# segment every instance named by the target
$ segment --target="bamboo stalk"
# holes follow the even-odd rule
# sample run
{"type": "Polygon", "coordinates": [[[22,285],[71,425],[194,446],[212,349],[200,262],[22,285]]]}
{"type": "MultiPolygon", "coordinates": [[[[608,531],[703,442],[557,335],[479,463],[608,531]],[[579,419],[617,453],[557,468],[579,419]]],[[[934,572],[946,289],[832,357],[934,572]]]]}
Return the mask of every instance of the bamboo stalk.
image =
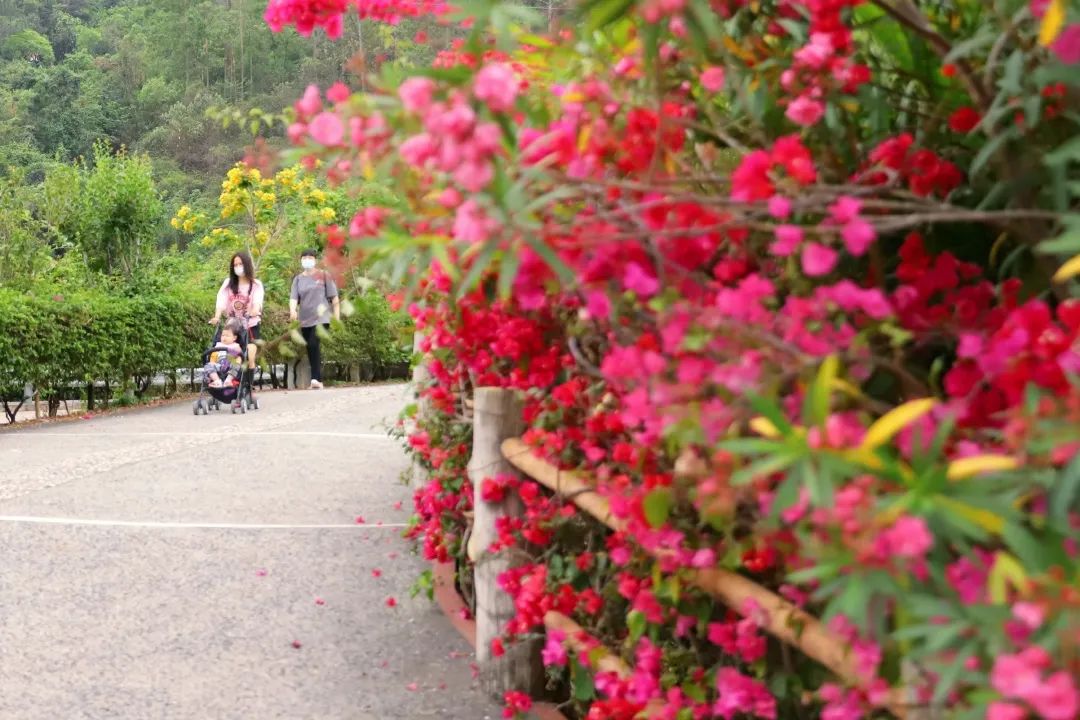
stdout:
{"type": "MultiPolygon", "coordinates": [[[[795,647],[827,668],[848,685],[862,685],[854,657],[845,641],[816,618],[770,590],[736,573],[719,568],[704,570],[687,570],[687,578],[694,584],[743,616],[750,600],[765,610],[763,628],[775,637],[795,647]]],[[[614,531],[624,531],[627,524],[611,515],[609,504],[580,474],[561,470],[533,454],[528,446],[517,437],[504,440],[501,447],[503,454],[509,462],[541,484],[557,493],[570,499],[580,508],[614,531]]],[[[900,718],[905,716],[903,689],[894,688],[889,709],[900,718]]]]}

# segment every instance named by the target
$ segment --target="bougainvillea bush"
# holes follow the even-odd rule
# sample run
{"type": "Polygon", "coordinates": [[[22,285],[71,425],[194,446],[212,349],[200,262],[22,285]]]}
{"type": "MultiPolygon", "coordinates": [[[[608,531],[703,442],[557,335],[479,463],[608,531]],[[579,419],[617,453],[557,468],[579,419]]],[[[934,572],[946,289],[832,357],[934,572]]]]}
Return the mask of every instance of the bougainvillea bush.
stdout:
{"type": "MultiPolygon", "coordinates": [[[[511,636],[540,632],[549,609],[568,614],[633,668],[629,678],[596,671],[596,652],[570,653],[559,634],[548,635],[544,658],[571,711],[590,718],[858,718],[932,707],[940,717],[1067,720],[1080,716],[1080,546],[1080,344],[1077,73],[1080,61],[1080,2],[1048,0],[585,0],[558,22],[497,0],[470,0],[443,18],[473,28],[472,40],[444,51],[431,69],[387,71],[370,94],[310,88],[288,132],[300,156],[346,187],[368,177],[392,178],[407,208],[367,208],[330,237],[336,252],[375,259],[410,291],[403,296],[421,331],[431,381],[409,441],[431,476],[416,496],[416,533],[427,557],[461,563],[474,490],[467,477],[470,391],[479,386],[513,387],[525,396],[526,442],[550,462],[590,478],[627,530],[609,533],[530,481],[501,476],[482,479],[481,501],[518,493],[527,513],[502,525],[497,548],[526,548],[535,559],[502,578],[517,607],[511,636]],[[766,635],[762,606],[723,607],[690,585],[687,573],[717,566],[738,572],[823,620],[846,649],[845,668],[827,667],[766,635]]],[[[267,11],[272,24],[336,32],[344,13],[394,20],[395,2],[274,0],[267,11]]],[[[512,693],[507,716],[526,709],[527,699],[512,693]]],[[[444,12],[434,5],[400,4],[411,12],[444,12]]]]}

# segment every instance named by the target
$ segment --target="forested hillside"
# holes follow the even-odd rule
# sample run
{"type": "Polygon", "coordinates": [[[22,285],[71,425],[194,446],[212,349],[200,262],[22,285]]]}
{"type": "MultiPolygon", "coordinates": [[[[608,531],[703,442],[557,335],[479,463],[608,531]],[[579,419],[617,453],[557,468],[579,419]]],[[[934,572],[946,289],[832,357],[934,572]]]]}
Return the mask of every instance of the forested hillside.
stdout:
{"type": "Polygon", "coordinates": [[[331,42],[321,35],[303,39],[292,30],[273,34],[263,19],[265,0],[0,0],[0,169],[21,168],[28,183],[40,182],[50,161],[66,161],[89,153],[95,139],[151,156],[156,184],[168,201],[186,202],[215,196],[223,173],[239,158],[252,139],[246,128],[223,128],[220,121],[205,116],[208,108],[227,106],[246,110],[255,106],[274,113],[291,104],[310,82],[324,87],[351,74],[343,66],[362,49],[370,68],[389,62],[429,61],[434,50],[414,41],[419,25],[414,21],[395,26],[357,22],[340,40],[331,42]]]}

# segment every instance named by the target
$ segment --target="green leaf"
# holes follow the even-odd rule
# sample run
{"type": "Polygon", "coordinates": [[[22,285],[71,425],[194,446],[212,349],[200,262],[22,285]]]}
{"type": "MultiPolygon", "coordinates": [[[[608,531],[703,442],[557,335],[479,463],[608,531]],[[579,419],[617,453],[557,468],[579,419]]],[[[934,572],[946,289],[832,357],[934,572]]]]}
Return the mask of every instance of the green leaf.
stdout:
{"type": "Polygon", "coordinates": [[[673,503],[672,491],[668,487],[658,487],[649,492],[642,501],[644,515],[650,526],[656,528],[662,526],[668,519],[673,503]]]}
{"type": "Polygon", "coordinates": [[[498,246],[496,242],[487,242],[475,258],[471,267],[462,280],[457,291],[457,298],[460,299],[475,288],[483,274],[490,266],[498,246]]]}
{"type": "Polygon", "coordinates": [[[1074,228],[1055,238],[1041,242],[1036,248],[1036,252],[1041,254],[1066,255],[1064,254],[1072,255],[1080,251],[1080,228],[1074,228]]]}
{"type": "Polygon", "coordinates": [[[805,423],[809,424],[824,425],[829,413],[831,389],[838,375],[839,363],[835,355],[830,355],[822,363],[815,379],[804,399],[803,416],[805,423]]]}
{"type": "Polygon", "coordinates": [[[897,67],[909,74],[913,74],[915,70],[913,57],[906,33],[895,20],[887,17],[882,9],[876,5],[869,3],[856,6],[853,12],[853,17],[861,25],[860,29],[868,33],[873,42],[880,46],[890,57],[897,67]]]}
{"type": "Polygon", "coordinates": [[[793,429],[791,424],[787,420],[778,406],[770,400],[760,395],[748,391],[745,396],[752,408],[759,414],[771,421],[774,427],[783,435],[790,435],[793,429]]]}
{"type": "Polygon", "coordinates": [[[721,442],[720,447],[725,450],[742,455],[775,453],[784,448],[783,443],[775,440],[771,440],[760,438],[737,438],[721,442]]]}
{"type": "Polygon", "coordinates": [[[1050,489],[1048,498],[1049,516],[1052,523],[1061,530],[1069,529],[1069,513],[1076,509],[1077,500],[1080,495],[1080,454],[1077,454],[1066,467],[1062,470],[1058,479],[1050,489]]]}
{"type": "Polygon", "coordinates": [[[972,37],[952,46],[944,58],[942,63],[952,63],[965,58],[973,56],[976,52],[989,47],[995,42],[998,36],[997,28],[988,25],[983,27],[972,37]]]}
{"type": "Polygon", "coordinates": [[[796,462],[800,457],[790,454],[768,456],[755,462],[746,467],[739,470],[732,475],[730,481],[733,486],[744,485],[759,477],[765,476],[784,469],[796,462]]]}
{"type": "Polygon", "coordinates": [[[574,284],[576,277],[572,270],[561,260],[552,248],[545,243],[541,238],[530,235],[525,235],[525,243],[544,260],[546,264],[556,275],[564,286],[569,287],[574,284]]]}
{"type": "Polygon", "coordinates": [[[599,2],[589,3],[582,9],[587,13],[586,32],[590,33],[608,26],[625,15],[634,4],[634,0],[600,0],[599,2]]]}
{"type": "Polygon", "coordinates": [[[983,144],[979,151],[973,159],[970,168],[970,175],[973,177],[977,176],[983,167],[998,151],[1001,147],[1009,138],[1009,132],[1000,132],[983,144]]]}
{"type": "Polygon", "coordinates": [[[1046,165],[1051,166],[1067,163],[1071,161],[1080,160],[1080,135],[1077,135],[1066,142],[1054,150],[1045,154],[1043,160],[1046,165]]]}
{"type": "Polygon", "coordinates": [[[498,294],[501,300],[505,300],[509,299],[520,264],[520,254],[512,248],[505,251],[499,266],[498,277],[498,294]]]}
{"type": "Polygon", "coordinates": [[[627,616],[627,627],[630,632],[630,644],[636,644],[644,633],[647,626],[647,621],[643,613],[636,610],[631,610],[627,616]]]}
{"type": "Polygon", "coordinates": [[[1024,63],[1025,55],[1023,50],[1018,48],[1013,52],[1005,63],[1002,76],[998,83],[1002,93],[1010,95],[1016,95],[1022,92],[1021,82],[1023,77],[1024,63]]]}
{"type": "Polygon", "coordinates": [[[933,697],[931,702],[934,706],[942,703],[954,688],[964,669],[965,663],[973,653],[975,641],[968,641],[958,653],[956,657],[937,678],[933,697]]]}
{"type": "Polygon", "coordinates": [[[573,697],[580,702],[587,702],[596,698],[595,687],[595,682],[592,671],[582,663],[579,658],[575,657],[571,666],[571,683],[573,690],[573,697]]]}

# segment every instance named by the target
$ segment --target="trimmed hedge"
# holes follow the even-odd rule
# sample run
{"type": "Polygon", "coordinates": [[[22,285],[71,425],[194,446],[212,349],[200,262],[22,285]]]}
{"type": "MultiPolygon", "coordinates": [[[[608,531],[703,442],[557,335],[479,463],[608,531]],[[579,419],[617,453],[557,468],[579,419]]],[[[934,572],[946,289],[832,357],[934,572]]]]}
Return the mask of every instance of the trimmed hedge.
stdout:
{"type": "Polygon", "coordinates": [[[103,381],[123,384],[137,378],[149,378],[159,372],[194,366],[209,340],[205,302],[162,295],[119,296],[100,291],[81,291],[73,294],[44,296],[24,296],[8,290],[0,290],[0,392],[7,398],[21,393],[26,382],[32,383],[44,398],[56,395],[73,384],[103,381]]]}
{"type": "MultiPolygon", "coordinates": [[[[119,387],[179,368],[196,367],[212,336],[206,321],[213,298],[185,298],[153,291],[132,297],[97,290],[55,295],[24,295],[0,288],[0,398],[20,399],[26,382],[33,384],[42,398],[61,397],[73,386],[104,381],[119,387]]],[[[325,362],[345,366],[358,365],[375,368],[380,376],[398,365],[406,366],[411,352],[411,325],[407,316],[393,311],[382,294],[370,291],[353,299],[354,311],[335,327],[325,345],[325,362]]],[[[270,309],[264,315],[263,337],[270,340],[289,333],[286,311],[270,309]]],[[[270,346],[263,358],[269,361],[289,361],[278,346],[270,346]]]]}

